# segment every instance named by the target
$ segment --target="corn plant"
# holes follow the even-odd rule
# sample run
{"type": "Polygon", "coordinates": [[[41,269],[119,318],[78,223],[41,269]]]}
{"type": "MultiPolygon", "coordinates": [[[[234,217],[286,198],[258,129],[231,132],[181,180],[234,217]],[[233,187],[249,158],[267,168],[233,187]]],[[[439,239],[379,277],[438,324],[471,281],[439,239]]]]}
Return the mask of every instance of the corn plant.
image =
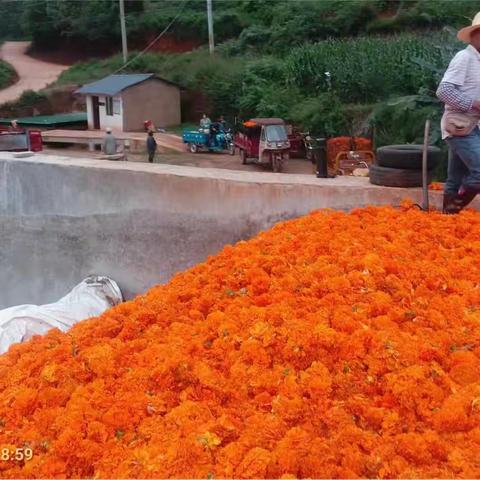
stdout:
{"type": "Polygon", "coordinates": [[[392,95],[411,94],[416,93],[420,87],[433,88],[436,80],[431,71],[431,64],[444,69],[448,63],[436,45],[450,38],[442,33],[436,33],[429,36],[408,35],[389,37],[365,37],[347,40],[343,39],[339,40],[332,39],[315,44],[303,46],[296,49],[285,59],[286,82],[315,93],[335,91],[345,103],[358,102],[365,103],[382,100],[392,95]]]}

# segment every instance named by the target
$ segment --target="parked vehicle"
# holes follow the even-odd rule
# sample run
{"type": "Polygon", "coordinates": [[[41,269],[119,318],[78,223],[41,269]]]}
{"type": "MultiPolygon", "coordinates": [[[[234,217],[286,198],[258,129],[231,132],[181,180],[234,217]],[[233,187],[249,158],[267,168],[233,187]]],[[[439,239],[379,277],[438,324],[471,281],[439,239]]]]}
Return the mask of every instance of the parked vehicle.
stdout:
{"type": "Polygon", "coordinates": [[[307,132],[303,134],[303,143],[306,154],[305,155],[306,159],[312,162],[313,163],[315,163],[315,156],[314,152],[317,147],[319,140],[319,139],[311,136],[310,133],[311,132],[307,132]]]}
{"type": "Polygon", "coordinates": [[[227,151],[232,155],[234,155],[234,146],[232,133],[229,129],[225,129],[223,125],[219,122],[213,122],[209,129],[187,130],[183,131],[182,137],[183,141],[187,148],[192,153],[196,153],[200,151],[221,152],[227,151]]]}
{"type": "Polygon", "coordinates": [[[0,126],[0,151],[10,151],[14,152],[29,151],[41,151],[43,148],[41,133],[39,130],[30,130],[18,129],[14,130],[0,126]]]}
{"type": "Polygon", "coordinates": [[[290,145],[284,120],[277,118],[254,118],[242,124],[242,129],[235,136],[235,147],[239,149],[240,156],[242,160],[242,164],[253,163],[268,166],[275,172],[281,172],[285,163],[289,158],[290,149],[290,145]]]}
{"type": "Polygon", "coordinates": [[[290,158],[306,158],[305,139],[305,134],[299,131],[292,126],[287,126],[288,138],[290,145],[290,158]]]}

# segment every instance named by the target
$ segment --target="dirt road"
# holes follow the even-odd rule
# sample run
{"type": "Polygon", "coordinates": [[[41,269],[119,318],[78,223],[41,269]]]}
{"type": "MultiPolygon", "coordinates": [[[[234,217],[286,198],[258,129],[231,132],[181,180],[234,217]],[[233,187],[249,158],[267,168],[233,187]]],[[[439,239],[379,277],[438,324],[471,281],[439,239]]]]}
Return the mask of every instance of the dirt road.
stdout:
{"type": "MultiPolygon", "coordinates": [[[[104,130],[72,130],[57,129],[53,130],[47,130],[42,132],[42,136],[44,143],[68,143],[77,144],[88,143],[89,140],[96,140],[103,139],[105,135],[104,130]]],[[[157,133],[155,138],[159,147],[178,152],[185,152],[185,147],[181,138],[177,135],[166,133],[157,133]]],[[[123,140],[128,140],[133,145],[137,144],[136,149],[146,147],[147,134],[144,132],[123,132],[114,130],[114,135],[123,145],[123,140]]]]}
{"type": "MultiPolygon", "coordinates": [[[[262,172],[271,173],[271,169],[250,163],[243,166],[239,155],[232,156],[223,154],[205,153],[192,154],[187,152],[178,154],[160,154],[156,156],[156,162],[161,163],[183,166],[187,166],[209,168],[215,168],[244,171],[262,172]]],[[[283,172],[285,173],[313,175],[313,168],[311,163],[304,159],[295,159],[293,158],[288,160],[284,166],[283,172]]]]}
{"type": "MultiPolygon", "coordinates": [[[[156,155],[155,163],[158,163],[206,168],[215,168],[263,173],[272,173],[268,168],[252,164],[242,165],[239,155],[232,156],[226,154],[204,153],[193,154],[189,152],[177,153],[160,153],[156,155]]],[[[53,146],[45,146],[43,153],[70,157],[93,158],[100,158],[102,154],[99,152],[90,152],[85,149],[81,149],[73,147],[61,148],[56,148],[53,146]]],[[[286,164],[284,169],[284,173],[313,175],[313,168],[311,163],[304,159],[291,158],[286,164]]],[[[128,161],[135,162],[147,162],[147,153],[128,153],[127,155],[128,161]]]]}
{"type": "Polygon", "coordinates": [[[68,66],[44,62],[33,58],[27,55],[26,52],[31,42],[5,42],[0,48],[0,58],[12,65],[17,72],[19,79],[14,85],[0,91],[0,104],[18,99],[25,90],[31,90],[38,91],[55,81],[58,77],[68,66]]]}

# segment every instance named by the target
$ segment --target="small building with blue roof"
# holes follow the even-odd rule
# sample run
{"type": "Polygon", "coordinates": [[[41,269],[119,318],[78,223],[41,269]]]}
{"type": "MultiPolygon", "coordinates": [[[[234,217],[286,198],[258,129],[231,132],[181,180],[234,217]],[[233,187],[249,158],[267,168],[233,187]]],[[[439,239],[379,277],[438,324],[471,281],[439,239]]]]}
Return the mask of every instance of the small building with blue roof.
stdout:
{"type": "Polygon", "coordinates": [[[87,116],[89,129],[102,129],[110,128],[117,131],[142,131],[146,120],[151,120],[155,126],[162,128],[181,124],[181,113],[180,86],[150,73],[148,74],[115,74],[85,85],[74,93],[86,95],[87,116]]]}

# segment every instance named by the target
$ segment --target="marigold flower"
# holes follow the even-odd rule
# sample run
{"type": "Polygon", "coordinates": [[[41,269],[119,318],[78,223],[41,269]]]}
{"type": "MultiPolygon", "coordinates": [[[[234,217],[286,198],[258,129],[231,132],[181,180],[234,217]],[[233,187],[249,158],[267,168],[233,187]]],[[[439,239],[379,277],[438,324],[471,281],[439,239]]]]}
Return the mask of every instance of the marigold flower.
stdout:
{"type": "Polygon", "coordinates": [[[81,322],[65,334],[55,330],[12,348],[0,358],[0,446],[12,450],[28,445],[34,453],[30,462],[0,461],[1,478],[480,478],[480,410],[480,214],[467,210],[456,216],[420,212],[407,201],[399,208],[369,207],[345,213],[325,210],[279,224],[249,241],[226,247],[222,252],[130,302],[117,306],[99,317],[81,322]]]}

